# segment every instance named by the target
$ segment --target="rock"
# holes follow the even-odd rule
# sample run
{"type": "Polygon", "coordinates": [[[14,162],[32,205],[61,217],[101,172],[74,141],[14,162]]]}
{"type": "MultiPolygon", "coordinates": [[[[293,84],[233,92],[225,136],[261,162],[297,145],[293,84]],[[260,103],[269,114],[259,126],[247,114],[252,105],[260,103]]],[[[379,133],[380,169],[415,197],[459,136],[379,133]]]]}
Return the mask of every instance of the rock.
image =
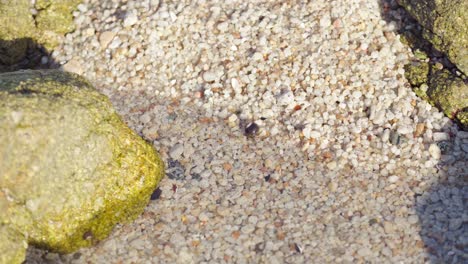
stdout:
{"type": "Polygon", "coordinates": [[[468,28],[466,24],[468,20],[468,1],[441,1],[425,0],[421,1],[401,0],[398,2],[420,23],[423,28],[423,37],[431,43],[438,50],[446,54],[451,61],[458,66],[459,69],[466,74],[468,73],[468,51],[466,48],[468,45],[468,28]]]}
{"type": "Polygon", "coordinates": [[[384,221],[383,223],[383,227],[386,234],[391,234],[395,232],[395,226],[392,222],[388,221],[384,221]]]}
{"type": "Polygon", "coordinates": [[[136,24],[138,21],[139,20],[137,15],[133,12],[128,12],[123,22],[124,27],[130,27],[136,24]]]}
{"type": "Polygon", "coordinates": [[[72,12],[82,0],[36,0],[34,7],[30,0],[2,0],[0,3],[0,33],[0,64],[11,65],[16,63],[25,57],[28,47],[34,42],[40,44],[50,51],[58,45],[63,35],[74,30],[74,26],[72,12]],[[33,16],[31,9],[37,9],[37,14],[33,16]]]}
{"type": "Polygon", "coordinates": [[[455,119],[464,127],[468,127],[468,119],[464,116],[468,108],[468,86],[463,78],[453,75],[446,69],[439,70],[434,67],[429,71],[429,63],[417,62],[405,66],[405,76],[409,81],[412,84],[414,92],[420,97],[440,109],[450,118],[455,119]],[[422,89],[425,85],[428,89],[422,89]]]}
{"type": "Polygon", "coordinates": [[[62,67],[63,70],[68,72],[75,73],[80,75],[83,74],[83,68],[81,67],[81,63],[82,64],[78,58],[75,57],[73,58],[65,64],[62,67]]]}
{"type": "Polygon", "coordinates": [[[108,235],[116,223],[132,220],[142,212],[157,184],[164,174],[163,164],[154,149],[123,123],[107,98],[99,93],[86,81],[77,75],[56,70],[44,71],[26,71],[0,74],[0,187],[0,263],[22,263],[26,249],[26,243],[60,253],[68,253],[103,239],[108,235]]]}
{"type": "Polygon", "coordinates": [[[364,257],[368,257],[372,255],[372,251],[369,248],[365,247],[361,247],[357,252],[359,256],[364,257]]]}
{"type": "Polygon", "coordinates": [[[441,149],[436,145],[438,144],[431,144],[428,150],[431,156],[435,159],[440,159],[441,155],[441,149]]]}
{"type": "Polygon", "coordinates": [[[332,161],[327,164],[327,168],[330,170],[333,170],[337,168],[337,163],[336,161],[332,161]]]}
{"type": "Polygon", "coordinates": [[[419,221],[419,219],[417,215],[410,215],[408,218],[408,222],[413,225],[413,224],[417,224],[419,221]]]}
{"type": "Polygon", "coordinates": [[[183,144],[175,144],[170,150],[169,155],[172,159],[177,160],[180,158],[184,151],[184,149],[183,144]]]}
{"type": "Polygon", "coordinates": [[[36,0],[34,7],[39,10],[37,15],[35,17],[36,24],[38,29],[43,32],[49,31],[53,31],[55,33],[63,35],[74,30],[75,26],[74,25],[72,12],[77,9],[77,5],[78,6],[82,0],[36,0]]]}
{"type": "Polygon", "coordinates": [[[399,179],[399,177],[395,175],[393,175],[389,177],[388,180],[390,183],[394,183],[398,181],[399,179]]]}
{"type": "Polygon", "coordinates": [[[369,119],[375,124],[378,125],[382,125],[386,121],[385,116],[386,112],[385,109],[377,109],[374,107],[372,107],[371,110],[371,114],[369,119]]]}
{"type": "Polygon", "coordinates": [[[413,133],[414,130],[412,126],[410,125],[400,125],[397,130],[397,131],[399,134],[404,135],[408,134],[413,133]]]}
{"type": "MultiPolygon", "coordinates": [[[[468,87],[466,77],[468,70],[468,31],[466,24],[468,20],[468,1],[416,1],[402,0],[398,2],[422,25],[422,32],[416,32],[412,33],[415,37],[413,45],[415,57],[420,59],[405,66],[405,76],[411,84],[415,93],[420,97],[443,111],[449,118],[454,119],[460,124],[462,129],[468,129],[468,87]],[[445,64],[429,62],[427,55],[418,57],[418,53],[425,53],[417,48],[421,47],[431,54],[431,45],[448,57],[445,64]],[[452,68],[456,67],[465,74],[455,74],[455,69],[448,70],[445,66],[452,68]],[[426,42],[418,40],[423,38],[426,42]],[[455,66],[449,66],[450,62],[455,66]]],[[[431,57],[441,56],[432,54],[431,57]]]]}
{"type": "Polygon", "coordinates": [[[429,69],[429,64],[421,61],[413,61],[409,64],[405,65],[405,76],[413,87],[418,87],[428,81],[429,69]]]}
{"type": "Polygon", "coordinates": [[[104,33],[103,31],[99,37],[99,40],[101,48],[104,49],[106,48],[116,35],[116,33],[111,31],[105,31],[104,33]]]}
{"type": "Polygon", "coordinates": [[[331,26],[331,19],[329,14],[325,14],[320,18],[320,22],[319,23],[321,28],[326,28],[330,26],[331,26]]]}
{"type": "Polygon", "coordinates": [[[381,137],[382,141],[382,142],[386,143],[389,142],[390,136],[390,129],[385,129],[383,132],[381,137]]]}
{"type": "Polygon", "coordinates": [[[465,153],[468,153],[468,143],[464,144],[463,145],[462,143],[461,148],[465,153]]]}
{"type": "Polygon", "coordinates": [[[186,176],[185,175],[185,169],[182,165],[178,160],[174,160],[170,159],[168,161],[167,167],[166,174],[169,179],[178,180],[184,180],[186,176]]]}
{"type": "Polygon", "coordinates": [[[391,139],[389,139],[391,144],[395,145],[399,145],[401,142],[401,137],[399,133],[393,130],[391,130],[390,133],[389,138],[391,139]]]}
{"type": "Polygon", "coordinates": [[[450,137],[448,133],[442,132],[436,132],[434,133],[433,134],[433,139],[435,142],[446,141],[450,140],[450,137]]]}
{"type": "MultiPolygon", "coordinates": [[[[458,112],[468,108],[468,86],[463,79],[450,74],[447,70],[441,70],[434,73],[429,81],[429,87],[427,94],[433,103],[437,106],[450,118],[456,118],[458,112]]],[[[468,123],[463,123],[463,120],[461,124],[468,125],[468,123]]]]}
{"type": "Polygon", "coordinates": [[[414,137],[419,137],[424,134],[425,130],[425,124],[423,123],[418,123],[416,126],[414,133],[413,132],[414,137]]]}
{"type": "Polygon", "coordinates": [[[212,82],[218,80],[218,76],[215,72],[211,71],[206,71],[208,72],[204,72],[202,76],[204,81],[208,82],[212,82]]]}

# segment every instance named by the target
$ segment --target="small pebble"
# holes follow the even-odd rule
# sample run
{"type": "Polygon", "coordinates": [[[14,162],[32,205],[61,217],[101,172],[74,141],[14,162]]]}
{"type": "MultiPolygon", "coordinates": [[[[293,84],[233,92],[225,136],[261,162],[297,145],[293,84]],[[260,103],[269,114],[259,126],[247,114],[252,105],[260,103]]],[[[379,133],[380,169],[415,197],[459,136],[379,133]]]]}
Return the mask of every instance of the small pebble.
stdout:
{"type": "Polygon", "coordinates": [[[398,181],[399,179],[399,177],[395,175],[393,175],[388,178],[388,179],[390,183],[394,183],[398,181]]]}
{"type": "Polygon", "coordinates": [[[83,74],[83,70],[81,61],[77,58],[75,57],[62,66],[62,69],[65,71],[75,73],[80,75],[83,74]]]}
{"type": "Polygon", "coordinates": [[[137,24],[138,20],[139,20],[137,15],[136,14],[132,12],[128,12],[124,20],[123,25],[125,27],[130,27],[136,24],[137,24]]]}
{"type": "Polygon", "coordinates": [[[430,155],[435,159],[440,159],[441,155],[441,151],[438,145],[436,144],[431,144],[428,151],[429,151],[430,155]]]}
{"type": "Polygon", "coordinates": [[[105,31],[101,33],[99,37],[99,42],[102,49],[103,49],[107,48],[109,44],[113,39],[115,37],[116,33],[111,31],[105,31]]]}
{"type": "Polygon", "coordinates": [[[175,144],[170,150],[169,155],[172,159],[177,160],[181,157],[184,151],[184,147],[183,144],[175,144]]]}

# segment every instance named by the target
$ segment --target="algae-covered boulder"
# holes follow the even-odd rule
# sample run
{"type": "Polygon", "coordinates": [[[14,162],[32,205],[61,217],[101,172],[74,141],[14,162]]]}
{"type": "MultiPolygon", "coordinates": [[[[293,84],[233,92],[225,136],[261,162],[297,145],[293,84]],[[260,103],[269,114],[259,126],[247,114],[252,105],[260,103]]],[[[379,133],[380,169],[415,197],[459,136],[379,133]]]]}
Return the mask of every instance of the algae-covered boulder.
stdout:
{"type": "Polygon", "coordinates": [[[456,64],[459,69],[466,74],[468,74],[468,10],[468,1],[464,0],[422,0],[418,1],[410,0],[399,0],[399,3],[420,23],[423,28],[423,35],[425,39],[432,43],[434,47],[448,56],[452,63],[456,64]]]}
{"type": "Polygon", "coordinates": [[[63,35],[74,30],[73,18],[72,13],[82,0],[36,0],[34,7],[31,0],[0,0],[0,64],[12,65],[24,57],[28,46],[33,42],[40,44],[50,51],[58,45],[63,35]],[[33,16],[32,9],[36,10],[37,14],[33,16]]]}
{"type": "Polygon", "coordinates": [[[77,75],[54,70],[44,71],[26,71],[0,74],[0,211],[0,263],[20,263],[24,258],[27,244],[61,253],[67,253],[104,239],[117,223],[131,220],[141,213],[164,172],[163,165],[154,149],[124,124],[114,110],[109,100],[98,92],[86,81],[77,75]]]}

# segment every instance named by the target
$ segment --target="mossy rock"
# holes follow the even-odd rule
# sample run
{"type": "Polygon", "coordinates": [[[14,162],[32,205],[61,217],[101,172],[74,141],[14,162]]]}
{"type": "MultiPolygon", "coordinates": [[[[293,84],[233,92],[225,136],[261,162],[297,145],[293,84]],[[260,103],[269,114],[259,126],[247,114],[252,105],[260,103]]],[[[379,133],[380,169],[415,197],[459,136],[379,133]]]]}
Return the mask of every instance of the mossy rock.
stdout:
{"type": "Polygon", "coordinates": [[[69,32],[72,32],[75,28],[73,21],[73,17],[72,13],[82,0],[37,0],[35,6],[38,11],[35,21],[39,32],[43,32],[38,37],[39,42],[44,44],[45,48],[51,49],[58,45],[60,37],[69,32]]]}
{"type": "Polygon", "coordinates": [[[418,1],[410,0],[399,0],[399,2],[419,23],[423,28],[422,36],[428,41],[437,49],[447,55],[451,62],[455,64],[465,75],[468,74],[468,29],[467,25],[468,21],[468,1],[464,0],[422,0],[418,1]]]}
{"type": "Polygon", "coordinates": [[[73,18],[72,13],[77,7],[81,0],[37,0],[33,7],[30,0],[1,0],[0,5],[0,43],[0,64],[9,65],[16,63],[23,58],[29,45],[36,43],[41,45],[50,51],[58,45],[63,35],[74,30],[73,18]],[[35,7],[39,11],[34,17],[31,11],[35,7]]]}
{"type": "Polygon", "coordinates": [[[0,74],[0,211],[0,263],[20,263],[24,258],[27,244],[61,253],[69,253],[103,239],[110,233],[115,224],[132,220],[142,212],[164,172],[163,164],[153,147],[142,139],[123,123],[106,97],[98,92],[85,80],[77,75],[56,70],[42,71],[25,71],[0,74]]]}
{"type": "Polygon", "coordinates": [[[428,79],[429,71],[429,64],[425,62],[419,61],[413,61],[409,64],[405,65],[405,76],[412,86],[419,86],[425,83],[427,83],[428,79]]]}
{"type": "MultiPolygon", "coordinates": [[[[443,111],[448,117],[453,119],[458,117],[458,113],[462,111],[462,109],[468,108],[468,86],[462,78],[455,76],[446,70],[434,70],[430,77],[428,84],[429,88],[427,94],[431,101],[443,111]]],[[[468,125],[465,120],[459,120],[464,126],[468,125]]]]}

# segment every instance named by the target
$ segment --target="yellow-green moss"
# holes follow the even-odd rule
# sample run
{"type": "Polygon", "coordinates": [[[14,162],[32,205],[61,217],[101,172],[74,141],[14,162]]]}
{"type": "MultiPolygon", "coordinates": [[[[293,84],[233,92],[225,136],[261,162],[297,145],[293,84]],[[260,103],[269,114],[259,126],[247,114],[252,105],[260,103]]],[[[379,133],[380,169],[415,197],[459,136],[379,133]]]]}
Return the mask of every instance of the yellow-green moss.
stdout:
{"type": "Polygon", "coordinates": [[[405,76],[412,86],[417,87],[425,83],[427,83],[428,79],[429,71],[429,64],[421,61],[414,61],[404,66],[405,70],[405,76]]]}

